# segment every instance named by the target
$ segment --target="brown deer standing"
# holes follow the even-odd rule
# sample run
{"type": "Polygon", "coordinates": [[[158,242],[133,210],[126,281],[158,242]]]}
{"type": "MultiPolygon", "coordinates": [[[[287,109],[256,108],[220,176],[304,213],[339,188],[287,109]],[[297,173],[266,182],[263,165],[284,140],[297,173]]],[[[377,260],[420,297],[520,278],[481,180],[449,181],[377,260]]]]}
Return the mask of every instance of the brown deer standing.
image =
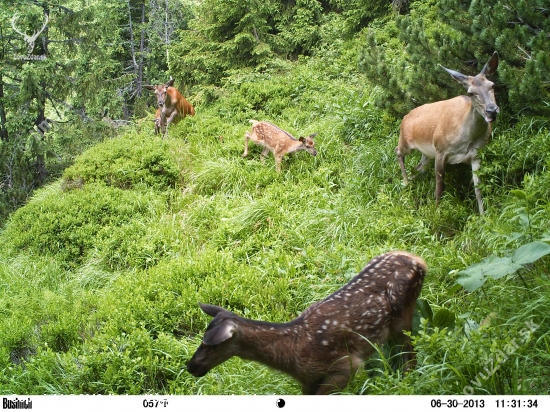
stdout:
{"type": "Polygon", "coordinates": [[[200,304],[201,309],[214,318],[207,327],[201,344],[187,365],[187,370],[196,377],[203,376],[213,368],[234,356],[259,362],[288,374],[300,382],[303,394],[325,394],[344,388],[355,371],[375,350],[374,344],[382,344],[390,338],[403,345],[404,369],[414,368],[416,362],[410,339],[403,331],[410,331],[416,300],[420,293],[427,267],[422,258],[402,251],[395,251],[373,258],[362,271],[341,288],[323,300],[312,305],[291,322],[280,324],[245,319],[218,306],[200,304]]]}
{"type": "Polygon", "coordinates": [[[177,124],[181,120],[187,115],[191,116],[195,116],[195,109],[181,94],[176,88],[172,87],[174,80],[173,78],[165,84],[153,85],[146,85],[145,88],[149,90],[153,90],[157,98],[158,108],[155,117],[155,134],[162,133],[163,137],[168,135],[168,128],[171,123],[177,124]]]}
{"type": "Polygon", "coordinates": [[[261,156],[262,162],[270,150],[274,155],[277,173],[281,171],[281,164],[283,157],[287,154],[293,153],[304,150],[316,157],[317,153],[314,147],[314,143],[313,138],[317,135],[313,134],[307,137],[294,138],[291,134],[276,126],[266,121],[249,120],[252,124],[252,130],[245,133],[245,149],[242,157],[248,156],[248,143],[250,139],[255,143],[264,147],[261,156]]]}
{"type": "Polygon", "coordinates": [[[423,105],[414,109],[404,117],[401,124],[399,142],[396,150],[397,156],[404,179],[404,184],[408,183],[404,162],[404,157],[417,148],[422,154],[422,158],[416,169],[423,172],[430,159],[435,159],[436,184],[435,197],[438,205],[444,188],[444,173],[445,163],[453,164],[462,163],[471,164],[476,197],[480,214],[484,213],[483,203],[479,186],[479,179],[476,173],[480,166],[480,161],[477,155],[479,150],[489,142],[492,122],[496,120],[499,109],[495,102],[494,89],[494,83],[488,80],[487,76],[492,74],[498,69],[498,55],[496,51],[479,74],[473,77],[464,75],[458,72],[444,68],[450,75],[467,89],[467,96],[459,96],[451,99],[423,105]]]}

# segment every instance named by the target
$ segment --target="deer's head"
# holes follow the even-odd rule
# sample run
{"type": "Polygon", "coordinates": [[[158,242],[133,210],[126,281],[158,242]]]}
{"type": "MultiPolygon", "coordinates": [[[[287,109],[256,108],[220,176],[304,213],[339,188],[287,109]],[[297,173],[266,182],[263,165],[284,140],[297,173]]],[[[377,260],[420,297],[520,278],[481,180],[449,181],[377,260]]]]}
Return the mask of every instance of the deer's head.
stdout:
{"type": "Polygon", "coordinates": [[[168,88],[172,86],[174,82],[174,79],[171,79],[171,80],[164,84],[154,85],[146,85],[145,88],[154,92],[157,98],[157,101],[158,107],[162,108],[165,104],[167,96],[168,88]]]}
{"type": "Polygon", "coordinates": [[[207,328],[203,338],[201,344],[187,365],[187,370],[193,375],[197,377],[203,376],[213,368],[219,365],[237,354],[238,349],[238,345],[235,341],[238,335],[238,326],[237,328],[238,317],[233,313],[218,306],[200,303],[201,310],[215,318],[210,323],[207,328]]]}
{"type": "Polygon", "coordinates": [[[494,83],[490,81],[487,77],[495,73],[498,67],[499,58],[496,51],[479,74],[475,76],[468,76],[452,70],[444,68],[450,75],[467,89],[467,96],[471,99],[472,105],[479,114],[489,123],[495,121],[499,112],[499,108],[496,103],[494,91],[494,83]]]}

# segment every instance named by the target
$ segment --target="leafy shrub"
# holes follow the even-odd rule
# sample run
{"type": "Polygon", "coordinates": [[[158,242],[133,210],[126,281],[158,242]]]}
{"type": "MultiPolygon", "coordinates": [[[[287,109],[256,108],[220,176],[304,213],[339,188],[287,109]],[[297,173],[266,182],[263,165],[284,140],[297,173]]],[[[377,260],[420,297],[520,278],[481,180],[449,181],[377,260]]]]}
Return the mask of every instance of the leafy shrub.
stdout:
{"type": "Polygon", "coordinates": [[[402,115],[419,104],[451,97],[460,89],[441,69],[437,63],[469,75],[476,74],[494,51],[498,50],[502,63],[495,77],[497,88],[497,100],[503,112],[545,115],[549,111],[547,85],[550,62],[548,57],[549,39],[545,36],[549,23],[547,10],[541,6],[544,0],[529,0],[510,8],[507,1],[497,0],[465,1],[439,0],[424,2],[420,1],[410,2],[410,13],[396,16],[373,24],[366,33],[366,42],[360,62],[361,69],[365,71],[374,86],[379,86],[381,91],[376,100],[376,104],[397,115],[402,115]],[[509,24],[510,20],[518,23],[509,24]]]}
{"type": "MultiPolygon", "coordinates": [[[[482,166],[479,172],[480,177],[487,190],[495,191],[499,188],[507,189],[511,187],[516,187],[522,183],[526,173],[535,175],[547,170],[550,163],[550,124],[546,118],[520,117],[514,126],[502,125],[497,125],[491,141],[482,151],[482,166]]],[[[541,195],[550,192],[550,186],[540,188],[541,195]]]]}
{"type": "Polygon", "coordinates": [[[13,252],[23,251],[40,255],[53,256],[68,267],[75,267],[82,263],[87,255],[97,247],[103,239],[110,237],[113,230],[131,220],[149,214],[154,205],[158,206],[161,199],[151,193],[132,192],[113,187],[109,187],[102,184],[93,183],[85,185],[83,189],[62,193],[56,185],[41,191],[26,206],[12,214],[2,238],[9,239],[9,249],[13,252]]]}
{"type": "Polygon", "coordinates": [[[63,177],[66,186],[79,181],[86,183],[100,182],[117,188],[128,189],[140,185],[144,185],[159,189],[165,189],[173,187],[180,181],[179,170],[171,152],[169,143],[143,135],[135,134],[128,134],[119,138],[105,141],[90,149],[77,158],[74,165],[65,170],[63,177]]]}

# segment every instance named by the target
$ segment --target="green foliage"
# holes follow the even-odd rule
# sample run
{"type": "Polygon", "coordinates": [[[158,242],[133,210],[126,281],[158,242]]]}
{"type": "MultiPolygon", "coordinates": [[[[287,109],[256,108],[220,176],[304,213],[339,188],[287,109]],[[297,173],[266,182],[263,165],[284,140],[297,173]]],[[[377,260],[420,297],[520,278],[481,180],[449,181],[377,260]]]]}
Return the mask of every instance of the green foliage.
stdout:
{"type": "Polygon", "coordinates": [[[435,329],[433,328],[442,329],[447,328],[452,331],[455,327],[456,321],[456,314],[448,309],[442,308],[437,311],[434,316],[433,311],[429,303],[424,299],[419,298],[417,301],[415,311],[413,318],[412,334],[416,335],[420,329],[420,325],[424,322],[424,327],[425,331],[435,329]]]}
{"type": "Polygon", "coordinates": [[[375,104],[401,116],[414,107],[427,102],[443,99],[463,92],[437,64],[442,65],[469,75],[476,75],[495,49],[499,52],[501,63],[497,76],[497,100],[504,113],[508,112],[510,116],[520,113],[544,115],[548,113],[549,90],[547,85],[550,61],[546,52],[550,45],[548,37],[544,34],[548,31],[548,10],[542,6],[541,0],[530,0],[517,5],[504,0],[462,1],[433,0],[428,2],[412,2],[409,14],[396,16],[386,21],[382,20],[366,31],[366,46],[363,50],[360,66],[374,85],[382,87],[375,104]]]}
{"type": "MultiPolygon", "coordinates": [[[[540,236],[544,239],[548,237],[546,214],[547,204],[541,198],[541,189],[530,175],[525,176],[525,190],[515,189],[511,190],[510,206],[506,207],[502,217],[518,227],[520,231],[514,231],[504,236],[510,243],[515,244],[529,240],[531,241],[515,249],[509,256],[501,257],[494,255],[489,256],[478,263],[474,264],[459,272],[460,276],[457,282],[470,292],[474,291],[482,287],[489,278],[497,280],[508,275],[513,275],[525,267],[532,264],[550,253],[550,245],[542,241],[533,241],[533,239],[540,236]]],[[[527,289],[528,285],[521,274],[518,275],[527,289]]]]}
{"type": "Polygon", "coordinates": [[[127,134],[116,139],[106,141],[85,152],[72,166],[65,170],[63,177],[65,186],[71,186],[78,182],[82,185],[89,183],[100,182],[110,186],[122,189],[129,189],[140,185],[158,189],[166,189],[174,187],[180,180],[179,171],[168,143],[138,134],[127,134]]]}
{"type": "Polygon", "coordinates": [[[183,31],[181,35],[180,42],[173,47],[173,52],[182,57],[179,61],[174,61],[171,68],[177,76],[188,79],[190,83],[218,83],[228,69],[244,67],[257,64],[272,54],[270,40],[272,36],[273,24],[272,16],[280,13],[278,2],[270,1],[259,2],[254,0],[244,1],[227,1],[209,0],[200,3],[196,18],[190,22],[191,30],[183,31]]]}
{"type": "Polygon", "coordinates": [[[129,192],[120,189],[99,184],[87,184],[82,189],[64,193],[60,191],[59,186],[53,186],[39,193],[35,197],[24,209],[20,209],[11,216],[5,231],[6,237],[10,239],[7,249],[14,251],[25,251],[32,254],[52,256],[68,267],[75,267],[81,264],[96,248],[99,243],[119,227],[133,219],[146,216],[163,200],[152,193],[129,192]]]}
{"type": "Polygon", "coordinates": [[[462,274],[457,281],[461,285],[470,292],[472,292],[483,286],[489,277],[496,280],[508,275],[514,274],[521,269],[527,264],[533,263],[542,257],[550,253],[550,245],[543,242],[533,242],[522,246],[513,252],[512,256],[504,257],[490,256],[479,263],[472,265],[460,272],[462,274]]]}
{"type": "MultiPolygon", "coordinates": [[[[295,380],[255,363],[233,358],[198,380],[183,369],[198,344],[210,318],[199,309],[198,301],[217,304],[250,318],[284,323],[343,285],[375,255],[400,248],[423,256],[429,267],[411,334],[418,354],[418,368],[404,375],[393,367],[396,353],[382,348],[343,392],[355,394],[534,394],[548,393],[546,366],[550,360],[548,259],[526,253],[535,239],[548,240],[550,178],[547,122],[542,118],[519,117],[514,124],[498,123],[491,143],[483,153],[481,174],[488,213],[476,215],[470,170],[449,166],[445,196],[435,208],[433,169],[404,188],[395,155],[399,119],[376,107],[392,87],[408,85],[388,100],[400,110],[408,109],[407,90],[413,90],[419,102],[456,92],[444,89],[449,75],[439,71],[441,85],[420,87],[413,81],[440,62],[472,74],[494,49],[490,42],[475,46],[476,65],[463,64],[465,54],[432,57],[440,39],[455,41],[460,52],[464,32],[455,28],[471,4],[442,8],[440,2],[411,2],[411,14],[372,22],[364,35],[353,37],[351,33],[388,6],[386,1],[320,2],[203,2],[192,29],[180,32],[182,42],[171,43],[169,66],[181,83],[193,85],[198,114],[171,128],[168,140],[154,138],[150,119],[135,119],[137,133],[127,129],[117,138],[105,122],[75,121],[57,124],[45,134],[48,164],[59,154],[58,173],[74,160],[61,179],[36,192],[26,205],[11,215],[0,235],[0,392],[38,394],[96,393],[107,394],[237,394],[300,393],[295,380]],[[251,145],[249,158],[242,159],[243,139],[250,118],[272,121],[297,136],[316,132],[317,157],[302,153],[284,158],[282,173],[275,173],[272,155],[260,163],[260,147],[251,145]],[[486,282],[479,292],[468,293],[457,282],[459,270],[494,255],[522,265],[521,278],[486,282]],[[387,66],[373,66],[378,78],[356,73],[357,58],[370,31],[376,48],[372,49],[387,66]],[[422,60],[404,60],[402,29],[411,35],[409,50],[428,50],[422,60]],[[489,377],[485,372],[491,361],[500,367],[489,377]]],[[[97,101],[74,90],[76,105],[91,104],[90,115],[109,102],[115,110],[130,110],[108,99],[110,87],[119,84],[120,66],[93,60],[93,48],[79,61],[78,78],[92,86],[110,71],[112,83],[97,92],[97,101]],[[105,69],[96,79],[86,68],[105,69]]],[[[99,2],[90,2],[103,19],[100,27],[110,35],[96,38],[109,56],[119,52],[120,62],[130,57],[113,38],[124,39],[130,33],[113,29],[127,24],[126,4],[99,2]]],[[[4,153],[19,155],[12,161],[35,161],[35,153],[25,159],[27,136],[19,132],[20,151],[12,151],[16,141],[2,142],[4,153]]],[[[156,52],[150,74],[160,81],[166,76],[162,68],[163,43],[156,52]]],[[[31,92],[39,67],[24,72],[31,92]]],[[[10,131],[21,127],[25,120],[10,114],[10,131]]],[[[140,2],[131,1],[131,17],[137,18],[140,2]]]]}
{"type": "MultiPolygon", "coordinates": [[[[483,166],[480,172],[480,177],[487,188],[502,188],[507,193],[508,189],[523,185],[526,172],[541,177],[548,169],[548,159],[546,154],[550,152],[550,129],[547,119],[543,118],[526,116],[519,119],[515,127],[497,126],[491,141],[483,150],[481,155],[483,166]]],[[[550,185],[540,180],[530,185],[533,192],[532,196],[537,199],[548,199],[550,185]]]]}
{"type": "Polygon", "coordinates": [[[369,21],[387,12],[387,3],[379,0],[334,1],[300,0],[293,2],[246,0],[206,0],[199,4],[195,19],[190,22],[190,30],[180,31],[180,40],[171,50],[182,58],[171,63],[171,70],[177,77],[184,78],[192,84],[218,84],[235,69],[252,68],[263,69],[271,63],[271,59],[279,57],[294,59],[301,55],[311,55],[319,48],[340,40],[334,36],[340,36],[342,32],[327,34],[323,32],[335,21],[343,21],[349,34],[354,33],[369,21]]]}
{"type": "Polygon", "coordinates": [[[365,27],[373,20],[378,17],[383,16],[388,13],[390,6],[389,2],[382,0],[330,0],[330,3],[334,5],[337,9],[343,15],[346,27],[345,32],[349,34],[353,34],[365,27]]]}
{"type": "Polygon", "coordinates": [[[0,228],[2,227],[6,217],[14,210],[22,204],[32,192],[35,186],[31,183],[34,177],[33,166],[34,160],[25,149],[25,142],[21,139],[8,142],[0,141],[0,223],[0,228]]]}
{"type": "Polygon", "coordinates": [[[169,62],[168,46],[174,39],[176,30],[185,29],[191,16],[191,2],[184,0],[110,2],[102,0],[84,2],[69,0],[62,5],[28,0],[17,2],[1,0],[0,15],[0,60],[2,64],[0,79],[0,130],[2,145],[0,149],[0,214],[2,218],[25,202],[34,189],[57,178],[76,156],[92,144],[114,133],[106,128],[112,120],[124,119],[126,125],[134,115],[144,116],[146,98],[142,96],[144,83],[157,80],[166,81],[169,62]],[[50,17],[47,25],[37,38],[30,53],[27,48],[29,44],[12,26],[11,21],[16,14],[18,30],[29,34],[37,31],[44,20],[44,13],[50,17]]]}

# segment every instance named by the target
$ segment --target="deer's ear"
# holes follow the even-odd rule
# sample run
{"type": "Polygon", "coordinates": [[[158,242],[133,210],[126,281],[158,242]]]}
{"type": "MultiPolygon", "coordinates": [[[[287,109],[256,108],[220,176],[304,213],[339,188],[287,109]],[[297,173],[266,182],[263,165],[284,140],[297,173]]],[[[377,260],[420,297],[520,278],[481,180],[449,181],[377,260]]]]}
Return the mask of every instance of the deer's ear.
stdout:
{"type": "Polygon", "coordinates": [[[498,67],[499,59],[498,53],[495,51],[492,56],[489,60],[485,65],[481,72],[481,74],[487,76],[491,75],[495,73],[498,67]]]}
{"type": "Polygon", "coordinates": [[[468,78],[468,76],[456,71],[448,69],[440,65],[443,69],[449,73],[454,79],[465,87],[469,87],[468,78]]]}
{"type": "Polygon", "coordinates": [[[155,90],[155,86],[151,85],[145,85],[144,87],[149,90],[155,90]]]}
{"type": "Polygon", "coordinates": [[[303,137],[299,137],[299,141],[303,143],[305,143],[305,140],[307,140],[303,137]]]}
{"type": "Polygon", "coordinates": [[[167,87],[171,87],[174,83],[175,79],[170,79],[166,84],[167,87]]]}
{"type": "Polygon", "coordinates": [[[227,340],[232,337],[236,329],[234,322],[230,320],[224,320],[222,323],[215,326],[211,329],[206,332],[203,338],[202,342],[207,345],[216,345],[221,343],[227,340]]]}
{"type": "Polygon", "coordinates": [[[230,312],[225,309],[215,305],[205,304],[199,302],[199,305],[202,310],[207,314],[213,317],[214,317],[219,313],[226,312],[230,312]]]}

